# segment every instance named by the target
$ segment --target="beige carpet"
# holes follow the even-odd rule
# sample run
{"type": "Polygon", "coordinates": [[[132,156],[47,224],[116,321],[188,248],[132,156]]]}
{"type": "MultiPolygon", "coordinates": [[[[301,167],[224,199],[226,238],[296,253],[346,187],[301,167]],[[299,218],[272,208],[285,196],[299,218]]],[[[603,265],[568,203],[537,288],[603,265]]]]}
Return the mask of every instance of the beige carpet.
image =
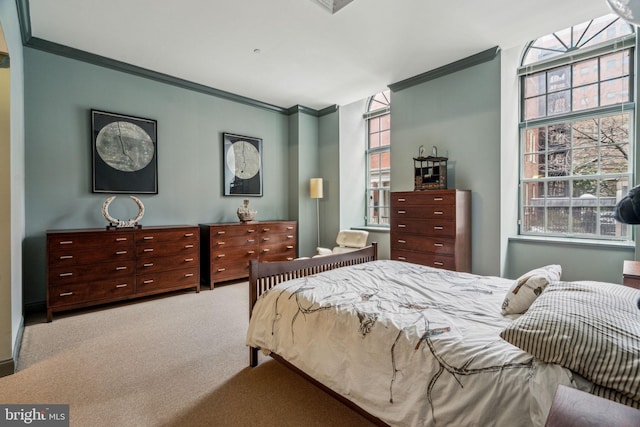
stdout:
{"type": "Polygon", "coordinates": [[[17,374],[0,379],[0,403],[40,404],[53,403],[69,404],[71,426],[370,426],[368,421],[273,360],[261,355],[261,364],[255,368],[248,368],[248,350],[244,343],[248,320],[248,287],[246,282],[218,287],[212,291],[205,288],[198,294],[191,292],[70,314],[56,314],[52,323],[42,321],[30,322],[25,329],[17,374]]]}

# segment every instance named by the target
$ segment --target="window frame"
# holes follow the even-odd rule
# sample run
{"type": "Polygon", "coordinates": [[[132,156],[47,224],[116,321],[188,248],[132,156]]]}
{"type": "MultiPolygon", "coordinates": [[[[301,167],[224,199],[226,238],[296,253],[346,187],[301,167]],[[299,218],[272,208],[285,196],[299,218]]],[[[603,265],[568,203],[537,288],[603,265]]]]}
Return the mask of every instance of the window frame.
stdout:
{"type": "MultiPolygon", "coordinates": [[[[370,97],[367,101],[367,109],[363,116],[365,123],[365,155],[366,169],[364,202],[365,204],[365,226],[369,226],[386,228],[390,228],[390,216],[391,166],[389,164],[388,173],[389,178],[387,186],[373,187],[371,185],[372,179],[370,163],[370,155],[388,152],[390,158],[391,150],[391,138],[389,144],[372,148],[370,147],[371,123],[372,119],[379,118],[389,114],[389,122],[390,122],[391,107],[390,90],[384,90],[370,97]],[[386,217],[387,223],[381,222],[382,214],[377,216],[379,222],[372,222],[371,209],[376,208],[369,203],[369,196],[372,191],[386,192],[387,196],[386,200],[387,204],[379,204],[376,209],[386,209],[388,214],[386,217]],[[376,97],[382,93],[387,101],[387,105],[371,111],[371,105],[376,102],[376,97]]],[[[389,133],[391,132],[391,127],[389,123],[389,133]]]]}
{"type": "MultiPolygon", "coordinates": [[[[634,28],[629,26],[630,33],[613,40],[609,40],[589,47],[569,49],[563,54],[519,67],[517,73],[519,89],[519,120],[518,151],[519,161],[518,190],[518,235],[525,236],[570,238],[575,240],[622,241],[634,240],[632,227],[622,228],[622,235],[603,235],[603,206],[599,199],[596,209],[598,215],[594,233],[578,232],[573,226],[574,209],[579,208],[573,199],[574,182],[581,180],[593,180],[598,184],[609,178],[620,177],[627,180],[628,189],[633,186],[636,132],[635,89],[636,33],[634,28]],[[574,131],[573,124],[579,121],[598,118],[598,136],[602,130],[600,119],[617,114],[629,114],[627,146],[627,171],[622,173],[603,173],[599,166],[597,173],[584,176],[577,174],[572,170],[566,176],[556,177],[550,176],[546,172],[543,177],[525,178],[525,157],[537,154],[547,156],[549,152],[548,142],[534,153],[525,152],[525,144],[527,140],[527,129],[534,129],[562,123],[568,125],[572,136],[574,131]],[[544,199],[549,196],[547,186],[550,181],[567,181],[569,202],[565,209],[568,214],[566,231],[549,231],[548,225],[549,205],[546,199],[543,205],[544,225],[541,233],[525,229],[525,212],[527,205],[527,195],[524,187],[529,183],[538,183],[544,186],[544,199]],[[603,76],[606,72],[606,61],[600,60],[608,55],[629,50],[628,74],[626,81],[628,85],[628,100],[610,105],[601,105],[606,102],[601,91],[601,85],[612,79],[603,76]],[[592,59],[598,59],[598,76],[596,82],[598,93],[598,107],[575,109],[573,93],[575,89],[584,85],[574,86],[574,79],[581,72],[574,66],[592,59]],[[549,89],[548,72],[568,66],[571,71],[571,80],[567,88],[563,89],[569,91],[569,112],[557,113],[549,113],[548,94],[555,92],[549,89]],[[530,120],[525,118],[525,101],[536,96],[544,96],[545,114],[530,120]],[[545,72],[545,89],[536,95],[525,97],[525,81],[527,77],[545,72]]],[[[538,40],[533,40],[522,50],[521,65],[528,57],[529,51],[538,40]]],[[[594,148],[600,153],[605,145],[599,137],[594,148]]],[[[569,150],[574,150],[572,137],[569,141],[569,150]]],[[[599,31],[607,31],[614,21],[599,31]]],[[[599,189],[596,194],[600,197],[599,189]]]]}

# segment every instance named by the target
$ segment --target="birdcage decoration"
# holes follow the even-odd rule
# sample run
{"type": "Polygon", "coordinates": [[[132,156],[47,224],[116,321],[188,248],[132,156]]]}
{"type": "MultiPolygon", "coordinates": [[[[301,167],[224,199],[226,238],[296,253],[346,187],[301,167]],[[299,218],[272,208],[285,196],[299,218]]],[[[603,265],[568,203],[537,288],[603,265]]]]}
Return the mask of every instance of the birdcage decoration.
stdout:
{"type": "Polygon", "coordinates": [[[419,152],[421,154],[419,157],[413,158],[414,162],[415,191],[447,189],[447,157],[438,157],[436,146],[433,147],[432,156],[423,156],[423,148],[421,145],[419,152]]]}

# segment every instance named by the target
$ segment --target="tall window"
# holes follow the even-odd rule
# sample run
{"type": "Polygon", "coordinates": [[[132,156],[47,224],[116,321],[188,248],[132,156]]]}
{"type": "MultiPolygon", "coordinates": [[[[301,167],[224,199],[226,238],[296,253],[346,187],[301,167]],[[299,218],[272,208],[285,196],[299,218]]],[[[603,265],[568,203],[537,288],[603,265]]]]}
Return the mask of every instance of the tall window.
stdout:
{"type": "Polygon", "coordinates": [[[371,97],[368,103],[367,111],[364,115],[367,125],[367,214],[366,221],[367,225],[389,225],[390,187],[390,91],[386,90],[371,97]]]}
{"type": "Polygon", "coordinates": [[[531,42],[524,52],[522,65],[519,69],[521,93],[520,142],[520,234],[616,240],[630,240],[631,228],[615,221],[613,215],[614,206],[629,191],[631,178],[635,104],[632,94],[632,69],[635,41],[632,27],[614,15],[609,15],[546,36],[531,42]]]}

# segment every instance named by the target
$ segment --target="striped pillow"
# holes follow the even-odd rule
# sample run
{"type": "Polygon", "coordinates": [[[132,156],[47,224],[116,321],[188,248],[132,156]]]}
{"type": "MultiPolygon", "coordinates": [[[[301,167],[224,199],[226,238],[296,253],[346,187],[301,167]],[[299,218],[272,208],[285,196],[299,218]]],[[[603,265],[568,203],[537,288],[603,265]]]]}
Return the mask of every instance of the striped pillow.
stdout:
{"type": "Polygon", "coordinates": [[[559,364],[579,374],[598,385],[612,389],[640,403],[640,311],[637,305],[640,290],[614,284],[597,282],[556,282],[549,284],[526,312],[500,333],[502,338],[545,362],[559,364]]]}

